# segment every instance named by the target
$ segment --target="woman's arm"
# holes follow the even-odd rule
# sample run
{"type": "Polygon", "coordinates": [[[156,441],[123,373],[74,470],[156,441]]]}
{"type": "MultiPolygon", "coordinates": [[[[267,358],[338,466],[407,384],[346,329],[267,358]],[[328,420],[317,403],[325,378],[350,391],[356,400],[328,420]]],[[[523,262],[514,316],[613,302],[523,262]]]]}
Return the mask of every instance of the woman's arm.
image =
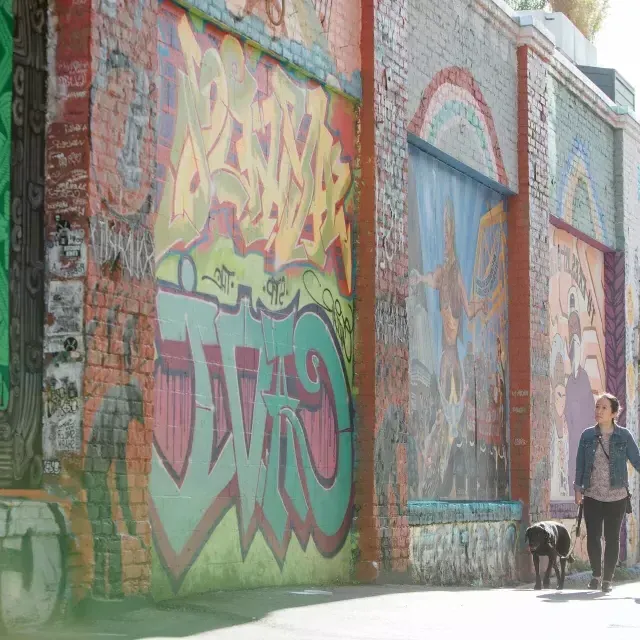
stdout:
{"type": "Polygon", "coordinates": [[[636,470],[636,471],[640,472],[640,451],[636,442],[632,434],[628,431],[628,440],[626,449],[627,451],[627,456],[629,461],[636,470]]]}
{"type": "Polygon", "coordinates": [[[584,488],[583,484],[584,482],[584,465],[585,461],[584,438],[584,432],[581,436],[576,457],[576,468],[574,486],[574,490],[576,493],[582,493],[584,488]]]}

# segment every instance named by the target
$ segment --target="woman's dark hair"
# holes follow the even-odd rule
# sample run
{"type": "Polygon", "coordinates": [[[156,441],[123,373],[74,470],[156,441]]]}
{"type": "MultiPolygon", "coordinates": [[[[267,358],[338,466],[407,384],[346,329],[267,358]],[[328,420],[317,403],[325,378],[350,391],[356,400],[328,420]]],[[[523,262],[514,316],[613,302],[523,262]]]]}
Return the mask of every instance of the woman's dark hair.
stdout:
{"type": "Polygon", "coordinates": [[[604,398],[608,399],[611,407],[612,413],[617,414],[620,410],[620,403],[617,397],[612,394],[605,392],[600,395],[598,399],[604,398]]]}

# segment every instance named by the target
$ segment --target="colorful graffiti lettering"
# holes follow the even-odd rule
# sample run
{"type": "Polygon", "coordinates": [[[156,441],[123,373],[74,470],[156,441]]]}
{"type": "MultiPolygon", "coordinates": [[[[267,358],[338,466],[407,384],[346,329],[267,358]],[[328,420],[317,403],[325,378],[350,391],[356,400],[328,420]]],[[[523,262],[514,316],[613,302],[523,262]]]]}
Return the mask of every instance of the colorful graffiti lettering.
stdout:
{"type": "Polygon", "coordinates": [[[263,252],[274,270],[291,265],[312,265],[323,270],[332,263],[343,283],[345,295],[351,294],[353,270],[351,240],[354,199],[352,167],[344,151],[344,135],[352,136],[352,120],[343,111],[332,108],[331,98],[323,88],[298,82],[279,66],[264,60],[233,37],[196,31],[188,15],[164,12],[161,18],[161,65],[173,67],[176,81],[163,84],[165,107],[161,116],[161,136],[172,139],[158,148],[162,179],[155,233],[156,256],[159,261],[172,250],[186,250],[197,244],[209,244],[220,236],[231,236],[246,251],[263,252]]]}
{"type": "Polygon", "coordinates": [[[555,501],[571,501],[577,448],[582,431],[594,423],[595,394],[604,388],[605,376],[604,303],[604,254],[565,231],[549,226],[550,262],[549,303],[551,322],[551,402],[554,425],[551,434],[551,499],[555,501]]]}
{"type": "Polygon", "coordinates": [[[160,113],[158,146],[159,190],[155,227],[157,306],[154,450],[150,488],[155,559],[153,585],[156,598],[225,586],[250,586],[289,583],[302,568],[317,581],[346,578],[350,561],[349,534],[353,500],[353,434],[352,401],[354,333],[352,239],[354,207],[355,110],[350,103],[232,37],[165,2],[160,15],[160,113]]]}
{"type": "Polygon", "coordinates": [[[411,402],[408,447],[410,499],[440,498],[477,499],[504,498],[508,492],[507,375],[506,371],[507,325],[506,214],[499,194],[452,169],[412,146],[410,155],[409,234],[409,263],[412,287],[408,302],[411,402]]]}
{"type": "MultiPolygon", "coordinates": [[[[254,310],[249,290],[240,289],[237,307],[231,309],[211,299],[165,288],[158,292],[158,362],[157,367],[155,449],[151,489],[158,521],[153,525],[158,547],[179,581],[185,571],[184,550],[190,556],[197,541],[233,503],[237,504],[242,546],[246,551],[258,526],[266,533],[275,556],[284,559],[293,521],[298,538],[313,537],[320,550],[330,555],[342,545],[350,523],[353,452],[351,412],[348,380],[337,338],[325,311],[315,304],[300,308],[297,299],[285,310],[272,315],[258,302],[254,310]],[[172,517],[178,503],[183,516],[172,517]]],[[[192,262],[185,260],[182,268],[188,270],[187,282],[196,283],[192,262]]]]}

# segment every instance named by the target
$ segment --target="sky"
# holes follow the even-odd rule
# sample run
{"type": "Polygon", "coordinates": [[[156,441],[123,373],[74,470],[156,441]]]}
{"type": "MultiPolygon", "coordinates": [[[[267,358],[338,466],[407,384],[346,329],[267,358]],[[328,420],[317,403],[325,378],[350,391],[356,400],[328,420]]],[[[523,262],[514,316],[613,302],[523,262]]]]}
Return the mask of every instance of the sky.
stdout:
{"type": "Polygon", "coordinates": [[[640,0],[610,0],[610,10],[608,16],[595,40],[598,56],[598,66],[602,67],[615,68],[636,90],[636,112],[640,111],[638,107],[640,100],[640,0]]]}

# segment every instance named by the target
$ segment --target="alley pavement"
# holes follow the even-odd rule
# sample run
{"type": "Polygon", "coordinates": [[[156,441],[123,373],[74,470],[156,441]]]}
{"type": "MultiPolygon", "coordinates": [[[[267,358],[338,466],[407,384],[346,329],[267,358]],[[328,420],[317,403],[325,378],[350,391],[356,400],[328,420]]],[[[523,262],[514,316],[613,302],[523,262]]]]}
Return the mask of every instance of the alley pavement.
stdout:
{"type": "Polygon", "coordinates": [[[218,592],[130,612],[114,619],[98,620],[56,630],[51,628],[34,635],[13,637],[52,640],[95,639],[104,638],[134,640],[142,639],[189,638],[205,640],[381,640],[515,638],[633,638],[640,637],[640,581],[618,585],[610,595],[574,588],[559,592],[554,590],[534,591],[531,585],[510,589],[453,589],[398,586],[352,586],[313,589],[303,588],[269,589],[238,592],[218,592]]]}

